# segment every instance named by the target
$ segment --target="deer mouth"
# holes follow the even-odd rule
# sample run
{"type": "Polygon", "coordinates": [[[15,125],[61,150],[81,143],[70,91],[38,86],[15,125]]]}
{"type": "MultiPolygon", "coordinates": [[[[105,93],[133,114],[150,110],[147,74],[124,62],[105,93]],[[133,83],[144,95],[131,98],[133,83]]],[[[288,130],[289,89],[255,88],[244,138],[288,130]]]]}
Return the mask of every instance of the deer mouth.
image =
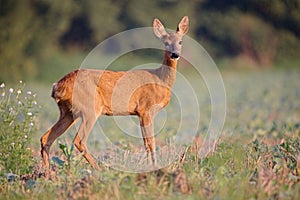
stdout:
{"type": "Polygon", "coordinates": [[[171,53],[170,55],[171,59],[178,60],[179,60],[180,57],[179,54],[175,53],[171,53]]]}

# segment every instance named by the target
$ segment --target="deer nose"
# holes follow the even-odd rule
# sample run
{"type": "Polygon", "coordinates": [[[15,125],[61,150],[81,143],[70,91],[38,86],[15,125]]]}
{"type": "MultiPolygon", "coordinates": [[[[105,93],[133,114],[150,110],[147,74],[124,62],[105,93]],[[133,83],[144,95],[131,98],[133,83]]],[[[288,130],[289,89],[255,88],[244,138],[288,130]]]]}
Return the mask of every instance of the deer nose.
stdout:
{"type": "Polygon", "coordinates": [[[171,53],[171,58],[174,59],[179,59],[180,55],[179,57],[179,54],[175,53],[171,53]]]}

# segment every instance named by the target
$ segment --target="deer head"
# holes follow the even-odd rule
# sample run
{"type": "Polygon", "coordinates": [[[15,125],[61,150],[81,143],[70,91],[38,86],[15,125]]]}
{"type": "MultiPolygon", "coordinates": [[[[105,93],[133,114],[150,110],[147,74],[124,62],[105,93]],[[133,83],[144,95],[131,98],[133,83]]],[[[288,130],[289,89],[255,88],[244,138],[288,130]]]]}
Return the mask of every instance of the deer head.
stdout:
{"type": "Polygon", "coordinates": [[[154,19],[153,24],[154,32],[157,37],[160,38],[164,45],[165,51],[167,52],[167,56],[171,59],[178,60],[180,57],[182,45],[182,37],[188,32],[189,24],[189,20],[187,16],[184,16],[178,25],[176,32],[170,33],[167,32],[162,24],[158,19],[154,19]]]}

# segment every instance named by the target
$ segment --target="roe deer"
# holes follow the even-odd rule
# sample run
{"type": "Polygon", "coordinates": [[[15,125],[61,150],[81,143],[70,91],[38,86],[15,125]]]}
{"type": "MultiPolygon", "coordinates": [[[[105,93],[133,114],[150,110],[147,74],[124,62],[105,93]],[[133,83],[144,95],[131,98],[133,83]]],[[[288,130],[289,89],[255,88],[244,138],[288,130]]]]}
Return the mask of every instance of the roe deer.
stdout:
{"type": "Polygon", "coordinates": [[[155,166],[156,162],[155,150],[156,146],[155,142],[153,121],[156,114],[169,103],[172,89],[176,76],[176,70],[177,62],[180,57],[182,42],[182,37],[188,32],[189,24],[188,16],[184,16],[180,22],[176,32],[167,33],[163,25],[158,19],[154,19],[153,24],[154,33],[163,42],[165,50],[163,62],[161,67],[156,69],[152,69],[125,71],[93,70],[89,69],[80,69],[69,73],[56,83],[53,86],[52,96],[55,100],[60,110],[60,116],[56,124],[41,137],[41,152],[44,166],[49,168],[49,150],[54,141],[68,129],[77,119],[81,118],[81,123],[77,134],[74,139],[74,143],[76,147],[83,155],[93,168],[99,169],[98,165],[87,149],[86,143],[88,136],[94,125],[97,119],[101,115],[138,115],[140,124],[142,136],[149,161],[155,166]]]}

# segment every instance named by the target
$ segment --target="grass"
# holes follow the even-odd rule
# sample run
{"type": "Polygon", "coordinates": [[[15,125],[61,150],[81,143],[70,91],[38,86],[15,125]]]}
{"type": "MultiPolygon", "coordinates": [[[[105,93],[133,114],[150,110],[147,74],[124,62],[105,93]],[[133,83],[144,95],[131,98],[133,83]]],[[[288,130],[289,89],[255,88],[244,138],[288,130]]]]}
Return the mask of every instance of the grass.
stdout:
{"type": "Polygon", "coordinates": [[[32,91],[24,89],[25,85],[21,81],[15,87],[7,88],[4,83],[1,84],[0,89],[1,94],[0,99],[0,142],[1,146],[0,153],[1,158],[0,165],[0,174],[3,176],[6,172],[9,178],[9,173],[16,173],[20,174],[24,173],[28,173],[33,165],[32,160],[30,157],[32,149],[28,145],[30,143],[35,127],[34,121],[37,114],[38,108],[36,98],[36,94],[33,94],[32,91]]]}
{"type": "MultiPolygon", "coordinates": [[[[202,144],[209,117],[209,109],[205,105],[209,100],[208,94],[203,85],[198,87],[201,106],[201,120],[197,136],[193,142],[182,153],[177,155],[176,161],[158,171],[146,173],[131,173],[115,170],[105,165],[101,165],[102,170],[99,172],[92,170],[79,153],[73,149],[71,140],[74,136],[75,128],[70,129],[52,148],[51,156],[53,157],[52,168],[49,178],[45,178],[38,159],[35,159],[34,168],[25,173],[19,175],[15,180],[1,179],[0,192],[0,199],[143,199],[299,199],[300,195],[299,173],[300,167],[300,100],[299,80],[300,70],[292,70],[254,71],[240,72],[224,71],[223,75],[228,100],[226,122],[221,136],[212,152],[206,158],[200,158],[197,153],[202,144]]],[[[31,146],[34,150],[32,156],[39,157],[39,139],[41,135],[58,117],[58,112],[55,104],[49,96],[51,86],[35,85],[29,85],[37,94],[37,98],[41,108],[35,123],[39,131],[33,136],[31,146]]],[[[123,149],[138,151],[142,146],[142,139],[128,139],[128,135],[120,133],[121,131],[110,118],[100,118],[99,122],[104,128],[110,140],[123,149]]],[[[169,118],[158,136],[158,144],[165,142],[163,135],[169,133],[169,137],[173,137],[172,129],[178,125],[177,112],[178,101],[174,98],[166,110],[177,115],[169,118]]],[[[183,116],[182,123],[187,125],[190,120],[183,116]]],[[[95,154],[98,148],[91,146],[91,151],[95,154]]],[[[96,138],[96,129],[91,135],[91,139],[96,138]]],[[[164,114],[158,118],[164,120],[164,114]]],[[[186,102],[191,98],[187,96],[186,102]]]]}

